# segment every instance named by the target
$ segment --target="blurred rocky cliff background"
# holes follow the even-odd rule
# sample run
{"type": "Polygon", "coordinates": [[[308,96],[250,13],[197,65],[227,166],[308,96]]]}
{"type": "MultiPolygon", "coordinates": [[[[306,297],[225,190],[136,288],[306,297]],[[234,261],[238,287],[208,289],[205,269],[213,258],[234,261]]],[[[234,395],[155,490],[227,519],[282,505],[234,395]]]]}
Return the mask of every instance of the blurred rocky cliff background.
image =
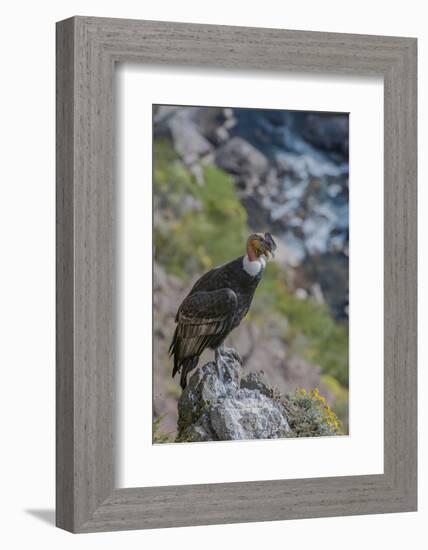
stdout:
{"type": "MultiPolygon", "coordinates": [[[[226,342],[240,351],[247,372],[264,371],[266,379],[282,393],[303,389],[309,391],[318,389],[342,421],[342,433],[348,431],[348,116],[343,114],[231,108],[155,106],[153,111],[154,289],[154,391],[153,416],[158,428],[174,437],[177,430],[177,403],[181,393],[178,382],[171,378],[172,364],[167,352],[175,326],[174,317],[178,306],[197,278],[211,268],[243,254],[246,238],[250,231],[272,233],[278,245],[276,257],[268,266],[247,317],[226,342]]],[[[205,352],[200,361],[201,366],[212,358],[212,352],[205,352]]]]}

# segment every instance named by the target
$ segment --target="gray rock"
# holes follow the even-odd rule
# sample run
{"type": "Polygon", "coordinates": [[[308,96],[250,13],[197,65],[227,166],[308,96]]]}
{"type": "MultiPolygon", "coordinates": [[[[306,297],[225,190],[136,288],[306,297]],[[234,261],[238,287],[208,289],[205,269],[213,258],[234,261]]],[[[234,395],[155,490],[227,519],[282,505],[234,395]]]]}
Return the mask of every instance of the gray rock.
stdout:
{"type": "Polygon", "coordinates": [[[306,123],[303,128],[302,134],[305,140],[318,148],[339,153],[347,157],[349,148],[349,121],[348,117],[341,115],[335,116],[316,113],[309,113],[306,118],[306,123]]]}
{"type": "Polygon", "coordinates": [[[254,390],[240,389],[235,395],[229,396],[213,407],[211,414],[211,421],[212,427],[219,440],[234,440],[267,439],[284,437],[291,431],[282,405],[279,401],[275,401],[254,390]]]}
{"type": "Polygon", "coordinates": [[[245,388],[251,390],[258,390],[262,394],[268,397],[272,397],[272,389],[268,385],[265,380],[263,370],[258,372],[251,372],[241,379],[240,387],[245,388]]]}
{"type": "Polygon", "coordinates": [[[185,111],[178,111],[169,121],[169,127],[172,137],[175,149],[187,165],[191,165],[196,162],[202,157],[210,153],[213,149],[210,143],[199,131],[197,127],[185,111]]]}
{"type": "MultiPolygon", "coordinates": [[[[194,168],[196,162],[210,154],[213,150],[213,146],[229,140],[229,130],[236,124],[236,120],[233,116],[233,111],[220,108],[183,107],[171,106],[159,106],[154,115],[154,131],[156,137],[171,137],[174,143],[174,148],[188,166],[194,168]]],[[[196,174],[195,178],[200,179],[200,174],[196,174]]]]}
{"type": "Polygon", "coordinates": [[[248,440],[253,439],[268,439],[286,437],[291,434],[286,410],[282,402],[274,397],[274,391],[267,385],[262,372],[244,375],[242,366],[233,353],[226,353],[223,361],[219,365],[214,362],[207,363],[193,374],[178,403],[178,441],[248,440]]]}
{"type": "Polygon", "coordinates": [[[267,172],[269,164],[267,158],[257,149],[247,141],[240,137],[234,137],[217,149],[216,160],[217,164],[226,171],[236,175],[240,175],[254,178],[254,176],[260,177],[267,172]]]}

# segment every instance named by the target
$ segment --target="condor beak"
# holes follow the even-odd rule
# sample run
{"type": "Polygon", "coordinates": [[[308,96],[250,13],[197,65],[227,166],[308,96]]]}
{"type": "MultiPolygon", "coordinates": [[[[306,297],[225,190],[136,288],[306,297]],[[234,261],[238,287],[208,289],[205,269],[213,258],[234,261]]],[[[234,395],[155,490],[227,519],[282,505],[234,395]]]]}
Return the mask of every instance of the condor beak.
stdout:
{"type": "Polygon", "coordinates": [[[262,249],[263,255],[267,257],[269,260],[269,253],[273,259],[275,256],[274,252],[271,247],[270,244],[263,241],[262,245],[262,249]]]}
{"type": "Polygon", "coordinates": [[[271,255],[273,259],[275,256],[274,251],[275,251],[277,247],[270,233],[265,233],[263,241],[263,252],[266,257],[269,257],[269,252],[271,255]]]}

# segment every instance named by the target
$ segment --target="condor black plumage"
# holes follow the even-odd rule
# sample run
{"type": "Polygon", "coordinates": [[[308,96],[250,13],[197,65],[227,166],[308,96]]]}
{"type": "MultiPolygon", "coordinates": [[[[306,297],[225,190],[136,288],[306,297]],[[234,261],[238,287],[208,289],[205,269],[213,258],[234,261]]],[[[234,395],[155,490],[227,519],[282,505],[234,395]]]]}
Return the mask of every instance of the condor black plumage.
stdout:
{"type": "Polygon", "coordinates": [[[204,275],[197,281],[178,309],[175,320],[177,324],[169,351],[174,358],[174,364],[172,376],[181,371],[180,384],[183,389],[187,386],[187,374],[196,367],[200,356],[206,348],[211,348],[220,353],[224,341],[228,334],[238,325],[249,310],[255,291],[264,271],[265,260],[263,256],[267,256],[275,250],[276,246],[270,234],[261,235],[251,234],[247,241],[247,255],[238,258],[222,266],[215,268],[204,275]]]}

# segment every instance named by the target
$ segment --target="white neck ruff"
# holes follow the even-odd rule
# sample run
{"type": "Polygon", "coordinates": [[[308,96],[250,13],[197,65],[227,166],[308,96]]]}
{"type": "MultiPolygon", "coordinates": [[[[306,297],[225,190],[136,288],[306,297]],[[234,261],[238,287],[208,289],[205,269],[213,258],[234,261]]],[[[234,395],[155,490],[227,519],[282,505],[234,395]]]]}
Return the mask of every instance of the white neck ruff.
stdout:
{"type": "Polygon", "coordinates": [[[266,260],[262,255],[261,257],[251,262],[248,256],[249,255],[245,255],[243,259],[243,268],[246,272],[249,275],[253,277],[257,275],[264,268],[266,264],[266,260]]]}

